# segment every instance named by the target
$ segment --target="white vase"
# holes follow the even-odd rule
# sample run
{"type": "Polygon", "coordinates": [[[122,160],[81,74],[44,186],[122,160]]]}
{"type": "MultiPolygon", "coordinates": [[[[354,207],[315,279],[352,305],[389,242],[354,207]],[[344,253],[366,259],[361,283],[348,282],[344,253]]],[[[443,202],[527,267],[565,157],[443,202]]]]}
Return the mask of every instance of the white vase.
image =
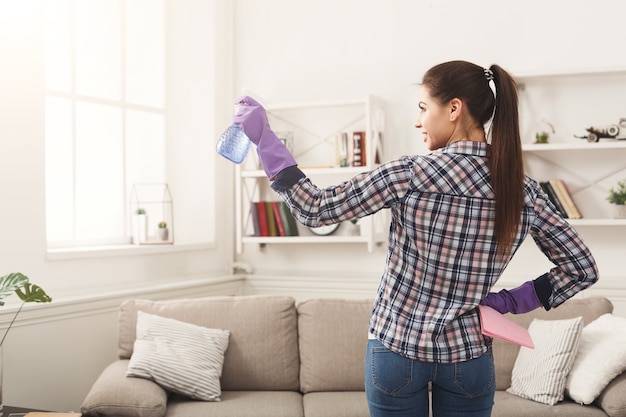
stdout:
{"type": "Polygon", "coordinates": [[[167,241],[169,236],[169,233],[168,228],[157,228],[156,230],[156,234],[159,240],[163,241],[167,241]]]}
{"type": "Polygon", "coordinates": [[[620,205],[616,204],[612,205],[614,206],[613,211],[614,209],[614,218],[626,218],[626,205],[622,204],[620,205]]]}
{"type": "Polygon", "coordinates": [[[133,233],[133,243],[137,244],[146,243],[148,236],[148,226],[149,220],[147,214],[137,214],[135,216],[133,228],[134,228],[133,233]]]}

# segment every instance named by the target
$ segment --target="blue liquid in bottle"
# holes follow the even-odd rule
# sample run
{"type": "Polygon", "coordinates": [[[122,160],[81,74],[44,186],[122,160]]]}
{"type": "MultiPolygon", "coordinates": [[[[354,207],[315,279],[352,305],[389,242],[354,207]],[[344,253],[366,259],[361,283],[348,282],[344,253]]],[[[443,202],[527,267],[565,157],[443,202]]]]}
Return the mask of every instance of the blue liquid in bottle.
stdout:
{"type": "Polygon", "coordinates": [[[240,125],[235,123],[228,128],[226,130],[219,139],[216,147],[217,153],[229,160],[237,164],[242,163],[245,159],[250,147],[251,142],[240,125]]]}

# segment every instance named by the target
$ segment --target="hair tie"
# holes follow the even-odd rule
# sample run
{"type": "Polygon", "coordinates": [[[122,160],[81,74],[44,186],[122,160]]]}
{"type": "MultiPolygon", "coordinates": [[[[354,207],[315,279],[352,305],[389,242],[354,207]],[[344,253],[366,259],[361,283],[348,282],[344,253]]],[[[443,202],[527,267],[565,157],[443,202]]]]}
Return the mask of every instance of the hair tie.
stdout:
{"type": "Polygon", "coordinates": [[[491,69],[485,68],[484,69],[484,74],[488,82],[494,80],[494,75],[491,69]]]}

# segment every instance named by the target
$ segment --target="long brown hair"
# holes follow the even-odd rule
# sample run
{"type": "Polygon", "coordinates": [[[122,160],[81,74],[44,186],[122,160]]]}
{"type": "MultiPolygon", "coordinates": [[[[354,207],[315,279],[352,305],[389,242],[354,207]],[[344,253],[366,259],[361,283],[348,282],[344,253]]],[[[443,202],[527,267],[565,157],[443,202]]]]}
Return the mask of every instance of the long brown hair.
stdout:
{"type": "Polygon", "coordinates": [[[495,232],[499,255],[509,254],[519,226],[524,198],[523,185],[524,177],[519,122],[517,86],[513,78],[497,64],[487,69],[465,61],[451,61],[433,67],[424,75],[422,83],[429,89],[429,94],[442,104],[446,104],[454,98],[462,99],[471,116],[483,127],[493,117],[491,128],[490,156],[489,158],[491,181],[495,196],[495,232]],[[495,96],[489,85],[491,79],[495,85],[495,96]]]}

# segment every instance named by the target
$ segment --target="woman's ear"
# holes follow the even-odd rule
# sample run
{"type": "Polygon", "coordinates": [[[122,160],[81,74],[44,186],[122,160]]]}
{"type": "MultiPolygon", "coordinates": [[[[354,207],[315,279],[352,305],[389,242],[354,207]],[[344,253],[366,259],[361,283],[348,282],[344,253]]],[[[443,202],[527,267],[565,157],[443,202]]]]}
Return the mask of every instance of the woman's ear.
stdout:
{"type": "Polygon", "coordinates": [[[460,99],[456,98],[453,98],[449,103],[450,117],[450,121],[454,121],[460,117],[463,107],[463,103],[460,99]]]}

